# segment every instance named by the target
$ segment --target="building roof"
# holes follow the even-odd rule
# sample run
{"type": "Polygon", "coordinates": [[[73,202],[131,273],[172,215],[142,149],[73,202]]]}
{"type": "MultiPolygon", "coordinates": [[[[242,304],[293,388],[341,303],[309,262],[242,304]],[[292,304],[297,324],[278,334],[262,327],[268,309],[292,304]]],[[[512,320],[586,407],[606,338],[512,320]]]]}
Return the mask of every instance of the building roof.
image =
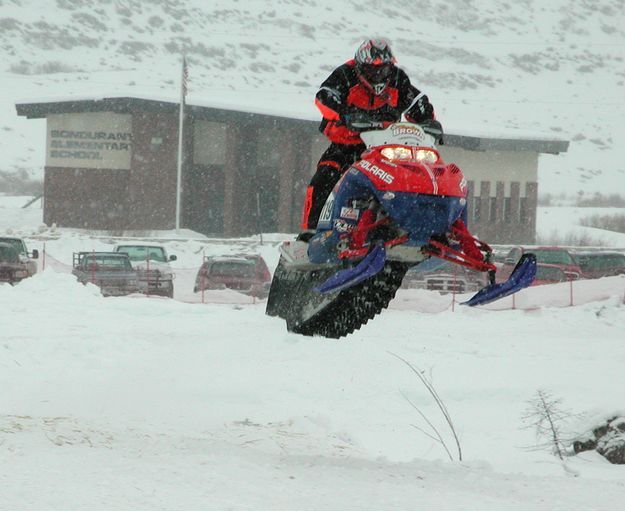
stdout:
{"type": "MultiPolygon", "coordinates": [[[[161,99],[134,97],[102,97],[100,98],[82,98],[46,100],[16,104],[17,114],[31,119],[44,118],[50,114],[97,112],[133,113],[140,111],[175,113],[179,108],[179,103],[168,99],[161,99]]],[[[445,145],[473,151],[523,151],[556,154],[567,151],[570,142],[565,140],[531,137],[472,136],[450,133],[445,133],[445,145]]],[[[218,122],[232,121],[242,123],[258,123],[317,129],[318,120],[301,119],[266,113],[251,112],[216,106],[209,106],[194,104],[187,104],[187,114],[196,119],[203,119],[218,122]]]]}

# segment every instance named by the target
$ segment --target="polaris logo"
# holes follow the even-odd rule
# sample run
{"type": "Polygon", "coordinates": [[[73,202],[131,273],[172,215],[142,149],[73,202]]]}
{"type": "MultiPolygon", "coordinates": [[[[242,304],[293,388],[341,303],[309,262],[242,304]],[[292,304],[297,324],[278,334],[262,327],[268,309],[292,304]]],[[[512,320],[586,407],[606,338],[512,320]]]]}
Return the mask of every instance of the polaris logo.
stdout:
{"type": "Polygon", "coordinates": [[[391,184],[394,180],[394,176],[384,171],[384,170],[373,164],[367,160],[362,160],[358,164],[362,169],[375,176],[379,178],[387,184],[391,184]]]}

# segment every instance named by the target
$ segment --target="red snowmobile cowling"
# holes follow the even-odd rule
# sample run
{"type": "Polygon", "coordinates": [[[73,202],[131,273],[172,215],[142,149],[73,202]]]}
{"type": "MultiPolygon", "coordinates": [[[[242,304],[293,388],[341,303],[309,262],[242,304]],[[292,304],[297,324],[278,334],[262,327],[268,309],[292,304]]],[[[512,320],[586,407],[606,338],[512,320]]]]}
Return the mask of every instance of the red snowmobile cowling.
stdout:
{"type": "Polygon", "coordinates": [[[392,144],[373,148],[365,152],[360,160],[352,166],[367,175],[377,189],[384,191],[416,193],[466,198],[467,192],[467,182],[461,170],[455,164],[445,165],[437,150],[427,147],[414,147],[392,144]],[[398,160],[389,160],[387,155],[400,151],[406,154],[406,159],[398,160]],[[429,162],[415,161],[419,156],[428,158],[429,162]]]}
{"type": "Polygon", "coordinates": [[[495,267],[491,260],[492,249],[470,233],[463,219],[466,214],[467,182],[458,166],[443,161],[435,146],[442,139],[442,126],[431,123],[421,125],[398,123],[387,126],[372,121],[359,123],[361,137],[367,148],[362,157],[345,172],[333,189],[321,213],[316,231],[310,238],[284,242],[280,249],[281,256],[273,278],[265,313],[285,319],[288,331],[305,335],[338,338],[353,332],[386,308],[395,295],[407,270],[433,257],[488,273],[489,284],[464,303],[470,306],[485,304],[511,294],[531,284],[536,272],[536,257],[526,253],[506,282],[495,283],[495,267]]]}

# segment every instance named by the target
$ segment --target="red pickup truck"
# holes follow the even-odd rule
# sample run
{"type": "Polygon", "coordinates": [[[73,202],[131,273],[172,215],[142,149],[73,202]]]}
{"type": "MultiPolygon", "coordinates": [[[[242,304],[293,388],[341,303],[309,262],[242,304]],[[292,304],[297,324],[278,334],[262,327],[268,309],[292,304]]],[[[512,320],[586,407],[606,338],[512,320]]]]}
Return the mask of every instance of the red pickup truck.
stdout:
{"type": "Polygon", "coordinates": [[[537,263],[550,265],[560,268],[564,273],[568,280],[578,280],[583,273],[577,261],[571,253],[565,248],[554,246],[542,246],[536,247],[522,246],[518,246],[511,249],[506,256],[502,265],[497,272],[497,281],[504,281],[509,277],[518,261],[524,253],[532,253],[536,255],[537,263]]]}

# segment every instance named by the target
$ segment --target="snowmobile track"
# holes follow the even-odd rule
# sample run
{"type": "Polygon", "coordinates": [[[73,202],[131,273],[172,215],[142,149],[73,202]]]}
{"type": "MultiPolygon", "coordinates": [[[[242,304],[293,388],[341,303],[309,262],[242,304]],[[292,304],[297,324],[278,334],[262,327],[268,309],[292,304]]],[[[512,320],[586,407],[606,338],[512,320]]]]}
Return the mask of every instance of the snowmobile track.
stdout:
{"type": "Polygon", "coordinates": [[[406,272],[410,265],[394,262],[387,262],[380,273],[353,287],[334,294],[321,295],[313,289],[336,271],[336,269],[310,272],[289,271],[283,276],[281,288],[282,299],[287,301],[281,309],[287,322],[288,331],[308,336],[319,336],[338,339],[357,330],[389,305],[401,283],[406,272]]]}

